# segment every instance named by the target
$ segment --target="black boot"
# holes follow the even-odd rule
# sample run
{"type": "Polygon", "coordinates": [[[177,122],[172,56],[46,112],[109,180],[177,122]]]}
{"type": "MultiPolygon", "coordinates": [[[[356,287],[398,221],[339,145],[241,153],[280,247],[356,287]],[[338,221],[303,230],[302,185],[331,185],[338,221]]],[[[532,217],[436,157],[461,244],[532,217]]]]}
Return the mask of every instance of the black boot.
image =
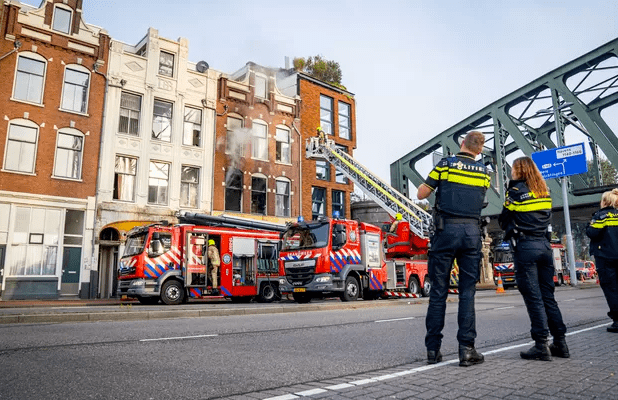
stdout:
{"type": "Polygon", "coordinates": [[[607,331],[610,332],[614,333],[618,333],[618,320],[614,320],[613,324],[611,326],[607,327],[607,331]]]}
{"type": "Polygon", "coordinates": [[[568,347],[566,343],[566,338],[563,336],[559,337],[554,337],[553,343],[549,346],[550,350],[552,356],[563,358],[569,358],[570,356],[568,347]]]}
{"type": "Polygon", "coordinates": [[[465,367],[477,364],[480,364],[484,362],[484,356],[478,352],[473,346],[459,345],[459,357],[460,361],[459,365],[465,367]]]}
{"type": "Polygon", "coordinates": [[[551,361],[551,352],[546,339],[542,340],[536,341],[535,345],[526,352],[520,352],[521,358],[531,360],[536,360],[551,361]]]}
{"type": "Polygon", "coordinates": [[[427,353],[427,363],[430,364],[434,364],[438,363],[442,361],[442,355],[440,351],[438,350],[428,350],[427,353]]]}

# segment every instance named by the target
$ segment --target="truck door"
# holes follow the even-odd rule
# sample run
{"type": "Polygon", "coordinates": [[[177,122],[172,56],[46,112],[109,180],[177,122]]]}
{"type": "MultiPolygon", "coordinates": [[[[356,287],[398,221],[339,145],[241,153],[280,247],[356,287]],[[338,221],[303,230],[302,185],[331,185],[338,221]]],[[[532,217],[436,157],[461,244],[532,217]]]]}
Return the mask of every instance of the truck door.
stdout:
{"type": "Polygon", "coordinates": [[[208,234],[203,232],[186,231],[186,248],[185,255],[186,277],[187,287],[206,287],[207,283],[206,271],[207,261],[206,255],[208,239],[208,234]]]}

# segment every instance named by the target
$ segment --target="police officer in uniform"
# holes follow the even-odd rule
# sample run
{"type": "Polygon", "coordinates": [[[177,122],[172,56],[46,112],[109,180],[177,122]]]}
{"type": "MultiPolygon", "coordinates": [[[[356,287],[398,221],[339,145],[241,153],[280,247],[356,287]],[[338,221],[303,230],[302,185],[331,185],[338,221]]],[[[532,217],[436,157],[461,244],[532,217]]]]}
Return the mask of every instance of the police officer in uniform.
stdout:
{"type": "Polygon", "coordinates": [[[476,290],[476,283],[479,279],[482,241],[480,223],[481,211],[484,205],[485,194],[490,184],[490,178],[486,166],[474,160],[482,151],[485,139],[481,132],[473,131],[466,135],[461,145],[461,151],[455,155],[441,159],[418,190],[418,200],[426,199],[435,189],[436,195],[434,220],[435,230],[431,238],[428,265],[429,276],[432,286],[426,320],[426,343],[428,363],[433,364],[440,362],[442,358],[440,351],[451,268],[456,258],[459,268],[459,283],[458,334],[460,367],[483,363],[484,357],[474,347],[476,335],[474,298],[476,290]]]}
{"type": "Polygon", "coordinates": [[[505,232],[505,239],[514,245],[514,257],[515,275],[518,288],[523,297],[531,323],[531,335],[536,344],[531,349],[520,353],[521,358],[550,361],[552,355],[564,358],[569,358],[569,351],[565,339],[566,327],[554,295],[554,279],[555,270],[550,242],[550,233],[548,228],[550,223],[552,203],[545,181],[531,158],[522,156],[513,162],[511,174],[513,178],[509,183],[502,212],[499,218],[499,224],[505,232]],[[548,333],[553,335],[553,344],[548,346],[548,333]]]}
{"type": "Polygon", "coordinates": [[[610,310],[607,315],[613,320],[613,324],[606,329],[610,332],[618,333],[618,188],[611,191],[605,192],[602,196],[601,205],[601,209],[594,214],[591,222],[586,231],[587,236],[591,238],[590,248],[590,252],[595,258],[599,282],[604,294],[610,310]]]}

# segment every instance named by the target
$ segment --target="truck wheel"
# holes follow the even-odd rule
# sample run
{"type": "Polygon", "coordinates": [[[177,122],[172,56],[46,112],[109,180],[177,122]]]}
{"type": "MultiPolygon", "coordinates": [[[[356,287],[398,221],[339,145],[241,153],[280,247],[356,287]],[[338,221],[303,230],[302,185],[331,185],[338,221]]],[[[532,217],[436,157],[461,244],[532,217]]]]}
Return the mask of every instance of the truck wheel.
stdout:
{"type": "Polygon", "coordinates": [[[309,294],[305,293],[293,293],[293,297],[296,302],[300,304],[303,304],[308,303],[311,301],[311,297],[309,294]]]}
{"type": "Polygon", "coordinates": [[[171,305],[176,305],[181,304],[183,300],[185,295],[184,289],[182,285],[179,281],[173,279],[165,282],[162,287],[161,294],[161,299],[164,304],[171,305]]]}
{"type": "Polygon", "coordinates": [[[355,301],[359,298],[360,288],[358,282],[354,277],[348,276],[345,282],[344,291],[340,298],[343,302],[351,301],[355,301]]]}
{"type": "Polygon", "coordinates": [[[140,304],[145,305],[155,305],[159,303],[159,298],[157,297],[148,297],[138,296],[137,298],[140,304]]]}
{"type": "Polygon", "coordinates": [[[408,291],[409,293],[418,295],[420,292],[420,285],[418,279],[415,277],[411,276],[409,279],[408,287],[408,291]]]}
{"type": "Polygon", "coordinates": [[[277,286],[269,283],[263,283],[260,288],[260,292],[258,298],[258,302],[267,303],[273,302],[276,299],[278,290],[277,286]]]}
{"type": "Polygon", "coordinates": [[[424,280],[422,290],[421,288],[421,293],[423,297],[429,297],[431,289],[431,283],[427,275],[424,280]]]}

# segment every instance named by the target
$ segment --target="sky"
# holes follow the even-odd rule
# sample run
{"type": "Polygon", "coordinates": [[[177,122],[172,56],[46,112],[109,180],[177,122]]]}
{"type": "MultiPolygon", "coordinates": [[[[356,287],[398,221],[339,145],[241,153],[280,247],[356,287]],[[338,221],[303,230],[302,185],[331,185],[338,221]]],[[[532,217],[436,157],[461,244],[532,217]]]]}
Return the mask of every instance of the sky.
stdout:
{"type": "MultiPolygon", "coordinates": [[[[213,1],[209,0],[85,0],[82,8],[85,22],[102,27],[115,39],[135,45],[146,33],[149,26],[159,30],[159,36],[176,40],[180,37],[189,39],[189,61],[206,60],[212,68],[225,73],[235,72],[250,61],[269,67],[285,67],[285,58],[306,57],[319,54],[340,64],[343,73],[342,84],[355,95],[357,147],[353,157],[383,180],[390,183],[390,164],[480,109],[552,70],[618,37],[618,0],[545,0],[477,0],[380,0],[314,0],[310,1],[244,0],[213,1]]],[[[39,0],[25,0],[26,4],[39,5],[39,0]]]]}

